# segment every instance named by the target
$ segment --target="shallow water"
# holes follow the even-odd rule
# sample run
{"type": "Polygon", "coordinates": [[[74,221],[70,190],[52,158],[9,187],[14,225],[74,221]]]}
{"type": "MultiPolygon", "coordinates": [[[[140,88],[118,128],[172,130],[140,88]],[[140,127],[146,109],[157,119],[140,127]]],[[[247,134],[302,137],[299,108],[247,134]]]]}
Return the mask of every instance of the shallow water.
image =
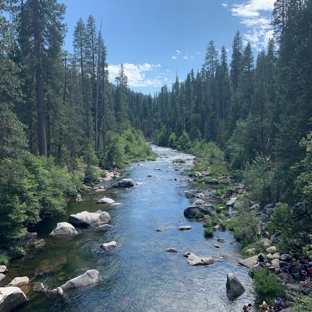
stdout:
{"type": "Polygon", "coordinates": [[[67,294],[67,298],[51,298],[43,294],[28,293],[30,300],[15,311],[107,311],[111,312],[128,311],[148,312],[165,311],[226,311],[230,312],[241,311],[244,303],[253,302],[254,297],[251,291],[251,280],[247,273],[247,269],[239,265],[238,261],[241,257],[239,247],[229,232],[215,232],[214,238],[205,239],[203,235],[204,228],[201,223],[185,219],[183,210],[193,201],[185,197],[184,191],[194,187],[187,177],[186,172],[192,164],[192,156],[164,148],[154,147],[159,156],[156,161],[131,164],[125,170],[124,178],[131,178],[137,182],[136,187],[124,189],[109,189],[104,192],[86,196],[83,203],[68,204],[67,215],[85,210],[92,212],[106,209],[111,215],[113,228],[105,232],[98,232],[87,229],[78,229],[79,235],[72,238],[58,238],[46,236],[55,228],[56,222],[67,221],[67,217],[47,221],[36,228],[39,238],[43,238],[46,242],[45,248],[31,253],[10,265],[7,281],[16,276],[28,276],[34,282],[42,282],[50,289],[61,285],[71,278],[75,277],[89,269],[99,270],[101,277],[100,283],[91,289],[74,291],[67,294]],[[245,294],[233,301],[228,300],[226,296],[226,279],[228,271],[234,273],[246,288],[245,294]],[[216,261],[212,266],[190,266],[183,255],[187,250],[203,257],[212,256],[216,261]],[[53,268],[52,273],[44,273],[37,268],[45,259],[60,263],[53,268]],[[96,204],[96,200],[104,195],[112,198],[121,205],[111,207],[96,204]],[[118,247],[106,253],[99,247],[103,242],[117,241],[118,247]],[[191,231],[180,231],[176,229],[181,225],[192,225],[191,231]],[[213,246],[218,237],[226,239],[224,244],[218,243],[220,249],[213,246]],[[172,159],[181,158],[186,160],[186,164],[173,164],[172,159]],[[179,249],[179,254],[169,253],[164,250],[171,247],[179,249]],[[155,231],[162,228],[162,232],[155,231]]]}

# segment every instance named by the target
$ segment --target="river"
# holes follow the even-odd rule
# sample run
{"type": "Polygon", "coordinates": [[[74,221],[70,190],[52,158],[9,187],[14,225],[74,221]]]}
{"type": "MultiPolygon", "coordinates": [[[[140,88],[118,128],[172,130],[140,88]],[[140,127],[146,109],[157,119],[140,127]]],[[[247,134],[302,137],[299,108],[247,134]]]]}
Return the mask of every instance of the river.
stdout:
{"type": "MultiPolygon", "coordinates": [[[[214,311],[230,312],[241,311],[244,303],[255,301],[252,292],[251,280],[247,273],[247,269],[239,265],[238,261],[241,257],[239,246],[229,232],[217,231],[212,239],[204,239],[202,223],[186,219],[183,214],[184,209],[194,201],[185,197],[184,191],[195,187],[186,175],[192,164],[193,156],[169,149],[153,146],[154,150],[160,156],[154,161],[136,163],[126,166],[122,178],[130,178],[137,182],[136,187],[123,189],[109,188],[104,192],[85,196],[83,203],[70,203],[67,208],[67,217],[47,220],[35,229],[38,233],[38,238],[43,238],[46,243],[45,247],[30,253],[22,259],[15,260],[9,267],[8,277],[27,276],[34,282],[41,282],[50,289],[60,286],[69,279],[84,273],[87,269],[97,269],[100,273],[101,279],[99,284],[90,289],[73,291],[64,298],[49,297],[41,293],[28,292],[28,296],[30,300],[15,311],[66,311],[70,312],[85,311],[129,312],[214,311]],[[85,210],[92,212],[101,209],[110,212],[112,229],[105,232],[99,232],[88,229],[78,229],[80,235],[70,238],[57,238],[48,236],[58,222],[67,221],[68,215],[85,210]],[[244,295],[233,301],[228,300],[226,294],[226,279],[228,271],[234,273],[246,288],[244,295]],[[216,261],[212,266],[190,266],[183,254],[188,251],[204,257],[213,257],[216,261]],[[110,208],[95,203],[103,194],[121,204],[110,208]],[[44,273],[37,268],[51,261],[59,264],[49,273],[44,273]],[[115,249],[105,253],[99,246],[113,240],[119,245],[115,249]],[[213,246],[218,237],[226,239],[224,244],[218,243],[220,249],[213,246]],[[180,225],[191,225],[192,229],[188,231],[178,231],[180,225]],[[173,164],[172,160],[178,158],[185,159],[185,164],[173,164]],[[179,253],[167,253],[166,248],[178,248],[179,253]]],[[[211,190],[211,202],[214,203],[213,190],[211,190]]]]}

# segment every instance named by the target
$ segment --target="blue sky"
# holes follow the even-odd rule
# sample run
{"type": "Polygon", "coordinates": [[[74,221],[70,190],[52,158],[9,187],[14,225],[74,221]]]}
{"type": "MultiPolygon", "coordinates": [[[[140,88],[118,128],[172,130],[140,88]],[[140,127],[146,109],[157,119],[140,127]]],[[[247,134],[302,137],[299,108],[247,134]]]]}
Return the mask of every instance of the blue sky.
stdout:
{"type": "Polygon", "coordinates": [[[250,42],[253,48],[255,60],[258,52],[266,46],[267,41],[272,35],[272,30],[269,24],[272,14],[274,0],[231,0],[227,1],[211,0],[58,0],[67,6],[65,21],[68,28],[65,49],[72,52],[72,35],[77,22],[81,17],[86,23],[89,14],[95,18],[98,31],[102,20],[102,32],[108,54],[107,59],[109,66],[110,80],[114,81],[120,68],[120,64],[123,63],[128,80],[128,86],[133,90],[152,95],[160,90],[161,86],[167,84],[170,90],[177,74],[180,81],[184,81],[188,73],[193,69],[195,73],[202,68],[208,42],[212,40],[219,51],[224,44],[228,51],[228,62],[232,52],[231,46],[236,32],[240,30],[244,44],[250,42]]]}

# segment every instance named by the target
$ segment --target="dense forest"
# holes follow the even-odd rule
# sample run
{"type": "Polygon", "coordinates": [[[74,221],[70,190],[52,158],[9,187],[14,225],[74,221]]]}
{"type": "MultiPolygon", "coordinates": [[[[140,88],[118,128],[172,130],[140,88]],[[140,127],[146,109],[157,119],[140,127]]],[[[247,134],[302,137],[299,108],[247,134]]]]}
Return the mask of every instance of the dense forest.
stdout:
{"type": "Polygon", "coordinates": [[[143,139],[154,139],[157,144],[189,151],[197,144],[213,144],[223,151],[230,171],[243,171],[252,197],[263,204],[274,202],[284,202],[281,227],[291,221],[294,226],[283,234],[293,237],[305,233],[309,244],[308,234],[312,232],[312,174],[311,155],[312,141],[312,0],[277,0],[274,6],[272,24],[274,36],[267,44],[266,48],[254,57],[250,43],[243,47],[241,34],[237,32],[233,40],[232,53],[229,57],[225,46],[221,47],[221,53],[211,40],[208,45],[201,70],[195,73],[192,69],[183,82],[177,77],[171,88],[163,86],[160,92],[152,96],[129,90],[123,64],[114,84],[109,82],[106,58],[107,50],[100,30],[96,29],[94,17],[90,16],[87,21],[78,19],[73,36],[73,53],[63,50],[66,28],[64,22],[65,6],[56,0],[9,0],[0,2],[0,132],[0,192],[2,200],[0,206],[0,239],[3,245],[25,234],[27,226],[36,223],[46,216],[63,212],[66,197],[76,194],[81,177],[76,169],[83,163],[87,165],[85,171],[90,173],[92,166],[99,166],[103,169],[122,166],[125,162],[137,159],[145,159],[153,154],[143,139]],[[299,201],[305,206],[298,211],[293,208],[299,201]]]}

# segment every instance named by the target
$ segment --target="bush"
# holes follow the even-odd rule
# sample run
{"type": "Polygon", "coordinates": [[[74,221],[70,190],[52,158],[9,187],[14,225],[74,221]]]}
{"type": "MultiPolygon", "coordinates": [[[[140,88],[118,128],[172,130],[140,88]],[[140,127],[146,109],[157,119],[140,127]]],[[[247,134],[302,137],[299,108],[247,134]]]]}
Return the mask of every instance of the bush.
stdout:
{"type": "Polygon", "coordinates": [[[251,199],[261,203],[261,206],[271,202],[274,202],[275,196],[274,197],[275,192],[276,180],[275,181],[276,170],[271,167],[266,157],[258,155],[251,164],[246,164],[246,169],[244,173],[244,178],[250,194],[251,199]]]}
{"type": "Polygon", "coordinates": [[[209,238],[213,237],[214,236],[214,232],[212,227],[210,226],[211,227],[206,227],[204,231],[204,237],[209,238]]]}
{"type": "Polygon", "coordinates": [[[195,215],[195,219],[197,220],[202,218],[206,215],[205,214],[199,211],[197,211],[195,215]]]}
{"type": "Polygon", "coordinates": [[[293,307],[296,312],[310,312],[311,310],[312,302],[312,298],[309,296],[305,296],[301,295],[301,296],[296,298],[295,302],[294,307],[293,307]]]}
{"type": "Polygon", "coordinates": [[[256,300],[256,304],[260,304],[263,300],[267,302],[270,305],[274,305],[274,299],[277,297],[283,297],[284,292],[286,288],[286,286],[279,282],[276,278],[276,276],[265,269],[262,270],[254,272],[254,276],[253,281],[254,291],[257,298],[256,300]]]}
{"type": "Polygon", "coordinates": [[[7,265],[8,265],[9,261],[9,257],[5,255],[0,255],[0,264],[7,265]]]}
{"type": "Polygon", "coordinates": [[[181,159],[175,159],[171,162],[176,163],[185,163],[185,160],[181,159]]]}
{"type": "Polygon", "coordinates": [[[89,165],[85,168],[85,174],[84,183],[92,183],[96,182],[99,178],[100,174],[99,170],[98,170],[93,167],[89,165]]]}
{"type": "Polygon", "coordinates": [[[256,217],[255,212],[250,211],[247,203],[246,203],[240,207],[235,215],[235,218],[232,219],[230,225],[230,230],[234,230],[234,238],[241,242],[243,248],[248,245],[252,243],[256,240],[259,229],[260,223],[259,219],[256,217]]]}
{"type": "Polygon", "coordinates": [[[208,227],[212,227],[212,225],[211,221],[206,221],[203,223],[203,227],[208,228],[208,227]]]}

